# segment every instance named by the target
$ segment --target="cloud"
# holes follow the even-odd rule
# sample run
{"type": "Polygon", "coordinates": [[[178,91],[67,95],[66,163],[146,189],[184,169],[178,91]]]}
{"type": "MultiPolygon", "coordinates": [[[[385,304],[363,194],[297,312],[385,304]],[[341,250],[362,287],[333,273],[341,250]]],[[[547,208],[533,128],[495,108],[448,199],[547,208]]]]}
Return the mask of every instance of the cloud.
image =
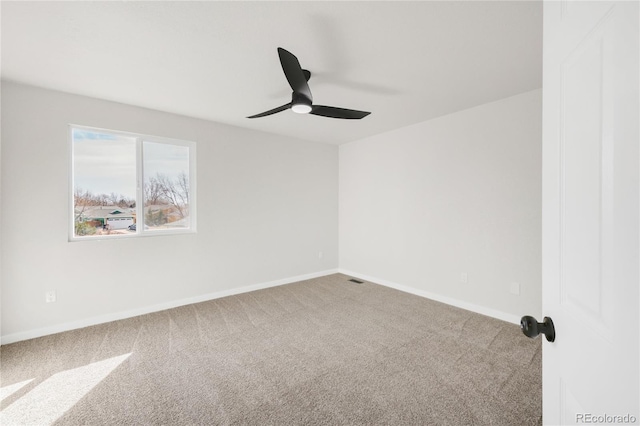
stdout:
{"type": "Polygon", "coordinates": [[[136,174],[136,144],[134,138],[111,135],[106,135],[114,137],[110,139],[95,138],[91,139],[74,139],[73,154],[74,172],[74,186],[90,191],[95,194],[105,193],[109,194],[113,192],[131,197],[135,197],[137,175],[136,174]]]}

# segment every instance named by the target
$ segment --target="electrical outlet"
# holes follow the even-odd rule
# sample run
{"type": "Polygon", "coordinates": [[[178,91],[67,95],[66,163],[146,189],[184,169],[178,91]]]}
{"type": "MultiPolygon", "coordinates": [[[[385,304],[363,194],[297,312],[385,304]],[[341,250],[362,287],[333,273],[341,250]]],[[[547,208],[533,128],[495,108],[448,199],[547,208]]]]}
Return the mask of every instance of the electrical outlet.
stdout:
{"type": "Polygon", "coordinates": [[[466,272],[462,272],[460,275],[460,282],[464,284],[468,283],[468,274],[466,272]]]}
{"type": "Polygon", "coordinates": [[[321,259],[323,258],[323,253],[324,252],[320,251],[318,253],[318,258],[321,259]]]}
{"type": "Polygon", "coordinates": [[[512,282],[510,285],[510,293],[516,295],[520,295],[520,284],[516,282],[512,282]]]}
{"type": "Polygon", "coordinates": [[[45,295],[46,304],[47,303],[51,303],[56,302],[56,291],[54,290],[50,291],[47,291],[45,295]]]}

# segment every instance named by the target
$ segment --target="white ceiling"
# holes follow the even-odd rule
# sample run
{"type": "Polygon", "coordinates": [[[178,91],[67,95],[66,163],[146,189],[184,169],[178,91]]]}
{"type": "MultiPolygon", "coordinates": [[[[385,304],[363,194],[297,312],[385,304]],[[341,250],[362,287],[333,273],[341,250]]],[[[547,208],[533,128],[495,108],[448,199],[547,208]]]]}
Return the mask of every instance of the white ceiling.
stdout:
{"type": "Polygon", "coordinates": [[[427,1],[423,2],[1,2],[1,70],[3,79],[155,109],[303,139],[338,144],[369,136],[541,87],[542,83],[542,2],[427,1]],[[291,51],[312,74],[310,85],[315,103],[371,111],[371,115],[361,120],[340,120],[285,112],[264,118],[249,120],[244,117],[290,102],[290,91],[278,60],[277,46],[291,51]]]}

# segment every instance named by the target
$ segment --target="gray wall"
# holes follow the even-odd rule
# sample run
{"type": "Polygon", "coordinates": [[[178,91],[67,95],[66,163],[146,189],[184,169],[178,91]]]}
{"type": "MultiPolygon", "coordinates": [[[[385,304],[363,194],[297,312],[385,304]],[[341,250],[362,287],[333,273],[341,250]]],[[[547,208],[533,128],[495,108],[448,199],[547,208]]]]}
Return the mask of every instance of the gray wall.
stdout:
{"type": "Polygon", "coordinates": [[[338,268],[338,147],[331,145],[302,141],[96,99],[2,82],[2,194],[1,221],[2,337],[6,342],[172,305],[180,301],[338,268]],[[68,127],[70,123],[193,141],[197,142],[197,177],[198,233],[189,235],[68,242],[70,168],[68,127]],[[45,304],[46,290],[57,290],[57,302],[45,304]]]}
{"type": "Polygon", "coordinates": [[[5,82],[2,83],[1,232],[2,335],[4,343],[254,288],[341,270],[511,321],[524,314],[541,315],[541,90],[530,92],[337,147],[303,141],[120,104],[5,82]],[[198,229],[197,234],[111,240],[68,242],[70,168],[68,130],[69,123],[195,141],[197,145],[198,229]],[[45,304],[45,291],[57,290],[58,302],[45,304]],[[513,282],[520,283],[520,296],[509,293],[513,282]],[[460,273],[468,273],[468,283],[460,283],[460,273]]]}
{"type": "Polygon", "coordinates": [[[541,316],[541,89],[340,146],[340,216],[340,266],[341,270],[511,321],[525,314],[541,316]],[[520,284],[520,296],[510,293],[512,283],[520,284]],[[462,272],[468,273],[468,283],[461,283],[462,272]]]}

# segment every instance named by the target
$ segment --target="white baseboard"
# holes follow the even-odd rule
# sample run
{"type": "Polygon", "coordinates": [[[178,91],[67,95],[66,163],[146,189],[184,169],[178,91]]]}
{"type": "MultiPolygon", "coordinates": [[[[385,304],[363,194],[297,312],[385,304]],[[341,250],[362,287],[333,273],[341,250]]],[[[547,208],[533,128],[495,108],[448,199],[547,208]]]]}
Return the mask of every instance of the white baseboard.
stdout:
{"type": "Polygon", "coordinates": [[[453,306],[484,315],[515,324],[520,324],[520,318],[515,315],[478,305],[468,302],[418,289],[386,280],[373,277],[340,268],[339,273],[350,276],[405,292],[423,297],[453,306]]]}
{"type": "Polygon", "coordinates": [[[6,335],[0,336],[0,344],[3,345],[57,333],[128,318],[182,306],[258,290],[296,282],[338,273],[338,269],[331,269],[302,275],[231,289],[206,294],[135,309],[102,315],[71,322],[6,335]]]}

